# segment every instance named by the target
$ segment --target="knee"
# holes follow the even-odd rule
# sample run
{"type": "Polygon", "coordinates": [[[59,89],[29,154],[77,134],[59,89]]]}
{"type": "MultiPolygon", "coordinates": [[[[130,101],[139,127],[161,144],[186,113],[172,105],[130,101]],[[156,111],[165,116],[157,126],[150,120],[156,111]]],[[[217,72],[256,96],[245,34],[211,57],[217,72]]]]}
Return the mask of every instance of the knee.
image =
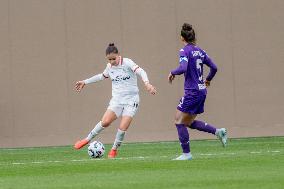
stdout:
{"type": "Polygon", "coordinates": [[[174,119],[174,123],[177,124],[181,124],[182,122],[182,120],[180,116],[176,115],[174,119]]]}
{"type": "Polygon", "coordinates": [[[106,127],[110,126],[111,122],[111,120],[109,119],[104,119],[101,121],[102,127],[106,127]]]}
{"type": "Polygon", "coordinates": [[[195,124],[193,124],[194,122],[194,120],[193,120],[189,122],[188,127],[192,129],[195,129],[195,124]]]}
{"type": "Polygon", "coordinates": [[[195,126],[192,125],[194,121],[194,119],[183,119],[183,117],[177,117],[176,115],[174,122],[175,120],[175,124],[183,124],[187,127],[191,128],[195,126]]]}

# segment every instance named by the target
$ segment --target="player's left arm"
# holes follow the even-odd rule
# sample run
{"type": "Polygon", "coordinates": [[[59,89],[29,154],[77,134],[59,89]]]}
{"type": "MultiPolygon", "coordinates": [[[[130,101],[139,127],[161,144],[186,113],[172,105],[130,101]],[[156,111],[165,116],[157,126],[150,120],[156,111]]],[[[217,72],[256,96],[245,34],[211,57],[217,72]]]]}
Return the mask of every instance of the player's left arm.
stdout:
{"type": "Polygon", "coordinates": [[[187,61],[182,61],[179,66],[175,69],[171,71],[168,77],[169,82],[170,82],[171,84],[174,79],[176,75],[180,75],[185,73],[187,69],[188,63],[187,61]]]}
{"type": "Polygon", "coordinates": [[[211,81],[214,77],[215,76],[218,69],[217,70],[217,65],[213,62],[209,56],[205,53],[205,57],[203,63],[207,65],[210,69],[210,71],[207,77],[206,76],[205,84],[207,87],[211,85],[210,84],[211,81]]]}
{"type": "Polygon", "coordinates": [[[170,82],[171,84],[174,79],[176,75],[180,75],[185,73],[187,70],[188,63],[188,59],[183,49],[180,50],[179,58],[180,56],[179,62],[179,66],[175,69],[171,71],[168,77],[169,84],[170,82]]]}
{"type": "Polygon", "coordinates": [[[132,61],[129,61],[128,64],[131,69],[135,74],[139,75],[144,83],[146,89],[149,93],[153,95],[157,92],[155,87],[151,84],[150,84],[146,71],[144,71],[144,69],[140,67],[132,61]]]}

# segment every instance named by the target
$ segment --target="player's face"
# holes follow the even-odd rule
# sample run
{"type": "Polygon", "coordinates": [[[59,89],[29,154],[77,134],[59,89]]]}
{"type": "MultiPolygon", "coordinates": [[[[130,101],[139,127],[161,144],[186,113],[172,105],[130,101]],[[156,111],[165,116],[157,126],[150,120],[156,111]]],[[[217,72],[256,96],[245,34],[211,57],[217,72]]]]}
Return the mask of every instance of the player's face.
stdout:
{"type": "Polygon", "coordinates": [[[119,64],[119,55],[115,53],[111,53],[107,55],[106,56],[106,57],[109,63],[114,66],[119,64]]]}

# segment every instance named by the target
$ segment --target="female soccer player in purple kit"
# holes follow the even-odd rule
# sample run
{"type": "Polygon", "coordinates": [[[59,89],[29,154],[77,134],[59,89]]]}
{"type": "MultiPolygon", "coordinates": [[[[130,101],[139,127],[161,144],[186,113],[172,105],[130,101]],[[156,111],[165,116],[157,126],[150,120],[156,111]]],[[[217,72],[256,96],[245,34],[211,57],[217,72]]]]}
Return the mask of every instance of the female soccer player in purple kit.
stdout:
{"type": "Polygon", "coordinates": [[[195,120],[196,116],[204,112],[204,105],[206,97],[207,92],[206,88],[210,86],[210,83],[217,71],[217,67],[203,50],[196,45],[196,41],[195,34],[194,30],[190,24],[184,23],[181,30],[181,40],[185,46],[180,50],[180,61],[179,67],[171,71],[168,77],[169,82],[172,83],[176,75],[184,74],[185,79],[184,84],[184,95],[181,99],[176,112],[175,119],[175,123],[177,130],[183,154],[176,158],[175,160],[191,160],[192,158],[190,151],[189,133],[188,132],[187,127],[212,134],[217,136],[225,148],[227,141],[227,133],[225,128],[218,129],[211,125],[202,121],[195,120]],[[207,65],[210,69],[210,71],[204,83],[203,79],[203,64],[207,65]]]}

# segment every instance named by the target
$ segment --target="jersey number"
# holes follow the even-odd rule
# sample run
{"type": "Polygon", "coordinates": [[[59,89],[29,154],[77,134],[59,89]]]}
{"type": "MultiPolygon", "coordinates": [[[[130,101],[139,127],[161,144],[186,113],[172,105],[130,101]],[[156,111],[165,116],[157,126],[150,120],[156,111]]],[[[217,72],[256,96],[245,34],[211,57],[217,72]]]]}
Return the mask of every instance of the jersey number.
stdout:
{"type": "Polygon", "coordinates": [[[197,59],[196,62],[196,67],[198,71],[197,71],[199,79],[199,81],[203,81],[202,70],[202,63],[203,63],[201,59],[197,59]]]}

